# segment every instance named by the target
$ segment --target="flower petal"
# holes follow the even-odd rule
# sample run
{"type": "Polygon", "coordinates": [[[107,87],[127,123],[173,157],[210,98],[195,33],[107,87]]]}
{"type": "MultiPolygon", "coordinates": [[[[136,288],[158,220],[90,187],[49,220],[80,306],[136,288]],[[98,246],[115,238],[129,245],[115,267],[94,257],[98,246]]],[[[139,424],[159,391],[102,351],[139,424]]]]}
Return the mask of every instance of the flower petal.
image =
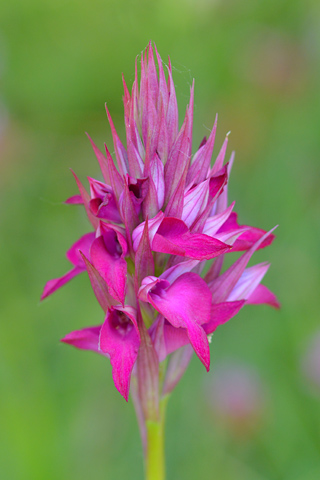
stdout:
{"type": "Polygon", "coordinates": [[[152,244],[152,250],[160,252],[183,256],[195,259],[201,260],[213,258],[225,252],[229,251],[231,247],[218,240],[203,234],[192,234],[184,222],[176,218],[168,217],[169,218],[164,218],[153,239],[152,244]]]}
{"type": "Polygon", "coordinates": [[[61,342],[69,344],[79,349],[90,350],[99,353],[103,353],[99,349],[99,337],[101,326],[100,324],[99,326],[89,327],[79,330],[73,331],[68,334],[63,338],[62,337],[61,342]]]}
{"type": "Polygon", "coordinates": [[[85,266],[81,257],[80,250],[89,258],[89,254],[90,248],[95,238],[95,232],[91,232],[84,235],[78,240],[74,243],[66,253],[67,259],[74,265],[80,267],[85,271],[85,266]]]}
{"type": "Polygon", "coordinates": [[[273,228],[273,229],[266,233],[246,252],[227,270],[221,275],[208,284],[213,294],[213,299],[214,303],[218,303],[226,301],[228,297],[237,283],[245,269],[252,255],[267,238],[272,232],[276,227],[273,228]]]}
{"type": "Polygon", "coordinates": [[[109,291],[113,298],[124,305],[126,286],[127,264],[124,258],[126,251],[125,246],[125,241],[124,237],[110,226],[105,226],[105,224],[101,224],[103,234],[96,238],[92,244],[90,252],[92,262],[94,266],[98,271],[101,276],[107,283],[109,291]]]}
{"type": "Polygon", "coordinates": [[[132,307],[127,306],[123,307],[111,307],[108,311],[104,322],[100,330],[99,345],[99,349],[104,353],[109,355],[112,368],[113,379],[116,387],[122,396],[128,401],[131,373],[134,365],[137,358],[140,344],[140,336],[137,324],[135,311],[132,307]]]}
{"type": "Polygon", "coordinates": [[[154,275],[154,262],[150,245],[148,226],[148,220],[146,220],[144,227],[143,233],[136,252],[135,261],[135,272],[136,286],[139,287],[144,277],[151,275],[154,275]]]}
{"type": "Polygon", "coordinates": [[[212,305],[210,321],[207,324],[203,325],[205,331],[207,335],[211,334],[215,331],[217,327],[225,323],[238,313],[245,303],[242,299],[241,301],[228,302],[224,302],[212,305]]]}
{"type": "MultiPolygon", "coordinates": [[[[221,233],[231,230],[246,227],[246,231],[239,237],[233,246],[233,251],[242,251],[247,250],[253,246],[261,237],[265,235],[266,231],[261,229],[249,226],[243,225],[239,225],[237,221],[237,213],[233,212],[222,226],[218,232],[221,233]]],[[[264,241],[260,244],[258,248],[260,249],[270,245],[275,237],[272,233],[264,238],[264,241]]]]}
{"type": "Polygon", "coordinates": [[[267,304],[275,308],[280,308],[280,304],[275,294],[269,290],[265,285],[259,284],[251,294],[247,300],[246,299],[246,304],[267,304]]]}
{"type": "Polygon", "coordinates": [[[266,263],[262,263],[251,267],[244,270],[241,276],[234,287],[232,291],[229,295],[227,300],[230,301],[242,300],[247,300],[254,291],[259,284],[269,268],[270,264],[266,263]]]}
{"type": "Polygon", "coordinates": [[[174,328],[186,328],[190,342],[199,358],[208,370],[210,365],[210,356],[208,340],[206,335],[201,325],[206,323],[210,320],[211,304],[211,292],[202,278],[193,273],[184,273],[179,277],[170,285],[168,281],[160,279],[150,280],[149,285],[147,280],[144,285],[140,288],[139,295],[142,301],[147,301],[169,321],[174,328]]]}
{"type": "Polygon", "coordinates": [[[89,261],[81,251],[79,251],[85,264],[91,284],[95,295],[100,305],[105,312],[113,305],[117,303],[114,299],[110,294],[107,284],[103,278],[101,277],[99,273],[95,268],[89,261]]]}

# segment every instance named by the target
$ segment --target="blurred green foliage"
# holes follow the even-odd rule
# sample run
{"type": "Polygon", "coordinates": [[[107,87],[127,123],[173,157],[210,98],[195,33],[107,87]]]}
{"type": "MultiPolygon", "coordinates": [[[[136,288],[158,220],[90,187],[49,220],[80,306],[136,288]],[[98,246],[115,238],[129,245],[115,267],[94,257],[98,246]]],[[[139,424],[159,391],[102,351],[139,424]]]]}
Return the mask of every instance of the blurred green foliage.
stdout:
{"type": "Polygon", "coordinates": [[[230,199],[235,199],[241,222],[268,229],[279,222],[276,241],[272,247],[255,255],[255,262],[266,260],[273,262],[265,283],[276,292],[283,306],[279,313],[266,307],[248,306],[234,319],[215,333],[212,343],[212,370],[207,376],[196,358],[169,403],[167,426],[168,479],[271,480],[318,480],[320,476],[320,396],[312,395],[302,377],[299,363],[309,339],[319,327],[319,247],[320,61],[320,6],[318,0],[181,0],[135,1],[16,0],[0,4],[0,42],[1,270],[2,274],[0,356],[0,477],[5,480],[142,479],[142,452],[132,404],[125,404],[112,384],[110,364],[101,357],[60,345],[58,340],[70,330],[101,323],[101,314],[85,276],[80,276],[40,306],[39,299],[44,282],[67,271],[64,252],[88,227],[83,211],[60,203],[77,190],[68,168],[73,167],[81,178],[98,175],[98,166],[84,133],[88,131],[99,146],[112,141],[104,110],[106,101],[123,139],[121,71],[131,86],[134,72],[134,59],[152,38],[164,60],[170,54],[182,117],[193,76],[196,80],[194,143],[198,144],[212,126],[215,113],[219,112],[217,151],[227,131],[231,130],[230,149],[236,150],[236,162],[231,176],[230,199]],[[213,414],[206,391],[215,373],[215,364],[230,358],[253,365],[266,387],[266,405],[260,427],[248,437],[237,436],[213,414]]]}

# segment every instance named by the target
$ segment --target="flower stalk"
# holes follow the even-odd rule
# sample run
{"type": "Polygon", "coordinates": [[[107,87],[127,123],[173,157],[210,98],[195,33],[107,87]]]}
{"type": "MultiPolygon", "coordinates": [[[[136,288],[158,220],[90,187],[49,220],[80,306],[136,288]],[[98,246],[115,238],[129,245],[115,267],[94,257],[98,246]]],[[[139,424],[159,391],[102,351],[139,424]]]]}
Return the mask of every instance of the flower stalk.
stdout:
{"type": "Polygon", "coordinates": [[[155,422],[153,421],[146,421],[147,437],[147,447],[145,463],[146,480],[165,480],[165,458],[164,447],[165,443],[164,439],[165,415],[167,402],[169,397],[167,396],[160,401],[159,417],[160,415],[159,421],[155,422]]]}

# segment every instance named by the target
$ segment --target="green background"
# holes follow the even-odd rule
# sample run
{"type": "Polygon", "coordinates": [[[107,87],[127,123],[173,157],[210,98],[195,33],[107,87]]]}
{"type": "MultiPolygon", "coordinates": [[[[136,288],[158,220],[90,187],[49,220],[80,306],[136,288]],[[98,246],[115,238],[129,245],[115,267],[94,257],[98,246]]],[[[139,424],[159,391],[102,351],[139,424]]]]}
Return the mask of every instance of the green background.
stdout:
{"type": "Polygon", "coordinates": [[[219,113],[216,154],[227,132],[231,130],[228,151],[236,150],[236,160],[230,180],[230,201],[235,200],[240,222],[268,229],[279,223],[274,245],[256,254],[254,263],[266,260],[273,264],[264,282],[277,294],[283,306],[279,312],[265,306],[249,306],[214,335],[212,343],[212,368],[208,375],[196,357],[171,399],[168,408],[166,450],[168,479],[271,480],[316,480],[320,478],[320,392],[308,384],[301,372],[301,359],[319,326],[319,255],[320,53],[320,3],[316,0],[182,0],[134,1],[17,0],[0,3],[0,148],[1,236],[0,431],[0,478],[6,480],[141,479],[143,475],[141,446],[131,401],[127,405],[113,386],[109,362],[95,354],[77,351],[59,343],[59,339],[71,330],[101,323],[101,313],[85,275],[79,276],[43,304],[38,301],[45,281],[64,273],[69,267],[63,252],[89,228],[83,212],[77,207],[65,206],[60,202],[77,191],[69,167],[84,180],[86,176],[99,176],[97,163],[84,132],[88,131],[101,149],[105,140],[111,146],[111,136],[104,109],[107,102],[120,136],[124,139],[121,72],[132,86],[135,58],[152,38],[165,62],[168,53],[172,60],[181,121],[193,76],[195,80],[194,150],[213,123],[215,113],[219,113]],[[263,409],[254,429],[240,432],[214,410],[210,393],[217,369],[229,360],[254,369],[264,387],[263,409]]]}

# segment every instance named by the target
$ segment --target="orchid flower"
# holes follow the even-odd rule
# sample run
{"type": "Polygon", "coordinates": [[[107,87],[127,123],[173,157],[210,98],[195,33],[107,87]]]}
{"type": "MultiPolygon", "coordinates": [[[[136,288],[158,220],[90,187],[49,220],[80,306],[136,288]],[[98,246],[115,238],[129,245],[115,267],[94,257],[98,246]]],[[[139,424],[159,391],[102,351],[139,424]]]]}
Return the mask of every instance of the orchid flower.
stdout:
{"type": "Polygon", "coordinates": [[[73,267],[68,273],[47,283],[41,298],[50,295],[78,274],[87,272],[95,295],[104,312],[99,324],[69,333],[61,340],[80,349],[95,351],[110,360],[115,387],[128,402],[130,387],[137,413],[146,459],[146,474],[148,479],[161,480],[165,477],[161,449],[163,430],[163,405],[185,371],[194,351],[208,372],[210,365],[210,338],[214,331],[237,314],[245,305],[265,303],[278,308],[278,299],[261,282],[269,267],[267,263],[247,267],[249,261],[256,250],[270,245],[274,238],[273,232],[239,224],[234,208],[235,203],[228,204],[227,186],[234,155],[226,162],[228,134],[213,164],[212,160],[217,126],[217,117],[208,139],[204,138],[199,147],[192,154],[194,83],[190,90],[190,99],[180,129],[171,62],[164,66],[156,47],[150,43],[140,57],[140,80],[138,76],[138,60],[135,66],[135,78],[130,92],[124,80],[124,116],[126,143],[119,136],[106,106],[113,140],[114,159],[106,145],[104,154],[89,138],[101,169],[102,181],[89,177],[89,192],[74,173],[79,193],[69,198],[65,203],[83,205],[92,228],[67,251],[67,257],[73,267]],[[225,255],[241,251],[245,253],[221,274],[225,255]]]}

